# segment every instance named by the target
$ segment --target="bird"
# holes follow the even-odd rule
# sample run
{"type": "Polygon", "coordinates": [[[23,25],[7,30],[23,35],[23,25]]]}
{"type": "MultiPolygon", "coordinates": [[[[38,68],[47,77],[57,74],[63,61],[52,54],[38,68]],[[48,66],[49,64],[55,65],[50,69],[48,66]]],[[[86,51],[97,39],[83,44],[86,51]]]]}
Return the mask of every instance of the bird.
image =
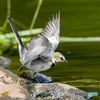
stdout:
{"type": "Polygon", "coordinates": [[[18,70],[19,72],[24,68],[26,67],[34,72],[34,78],[38,83],[38,80],[36,78],[36,74],[39,72],[47,70],[53,67],[59,62],[64,62],[68,64],[68,63],[63,55],[59,52],[55,52],[55,51],[57,48],[59,43],[60,33],[60,12],[59,12],[55,14],[55,17],[53,13],[52,15],[52,19],[49,18],[47,23],[45,27],[43,32],[42,33],[37,35],[33,37],[29,40],[29,44],[28,48],[25,47],[18,33],[16,28],[13,23],[10,17],[8,17],[8,20],[11,27],[14,33],[16,39],[18,43],[19,51],[20,61],[22,64],[22,65],[18,70]]]}

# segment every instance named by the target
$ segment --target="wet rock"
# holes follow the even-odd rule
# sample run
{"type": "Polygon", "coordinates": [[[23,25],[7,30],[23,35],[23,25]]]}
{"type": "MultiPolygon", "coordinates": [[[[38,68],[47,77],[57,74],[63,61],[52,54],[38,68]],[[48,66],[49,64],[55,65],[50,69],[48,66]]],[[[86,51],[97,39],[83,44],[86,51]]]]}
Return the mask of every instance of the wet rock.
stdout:
{"type": "Polygon", "coordinates": [[[86,99],[87,97],[88,96],[85,97],[86,92],[80,90],[72,86],[67,85],[58,83],[54,83],[42,84],[36,83],[38,84],[34,83],[32,84],[30,84],[25,87],[29,92],[33,98],[34,99],[40,100],[43,99],[48,100],[46,99],[51,100],[88,100],[86,99]],[[83,93],[84,95],[84,96],[80,94],[81,95],[77,94],[76,96],[75,92],[78,93],[83,93]]]}
{"type": "Polygon", "coordinates": [[[0,100],[33,100],[31,96],[28,92],[27,90],[16,84],[5,84],[0,82],[0,100]]]}
{"type": "Polygon", "coordinates": [[[0,66],[4,67],[8,65],[11,61],[11,60],[5,57],[1,56],[0,57],[0,66]]]}
{"type": "MultiPolygon", "coordinates": [[[[30,82],[32,83],[36,83],[37,82],[32,80],[34,80],[33,72],[29,70],[25,71],[21,74],[21,78],[22,77],[26,79],[30,82]]],[[[40,83],[47,83],[51,82],[51,81],[50,77],[48,77],[42,74],[39,73],[38,72],[36,77],[37,79],[40,83]]]]}
{"type": "Polygon", "coordinates": [[[87,100],[86,98],[88,97],[85,92],[78,89],[72,86],[66,85],[67,84],[53,83],[31,83],[26,80],[26,79],[21,78],[18,76],[14,74],[6,69],[5,69],[2,67],[0,67],[0,100],[40,100],[44,99],[45,100],[87,100]],[[23,99],[19,99],[17,98],[18,96],[20,96],[18,97],[23,99]],[[4,97],[10,99],[3,99],[4,97]],[[30,97],[29,98],[31,99],[24,99],[26,98],[30,97]],[[15,94],[15,98],[13,99],[13,97],[15,94]],[[77,95],[75,94],[76,92],[77,94],[77,95]]]}
{"type": "Polygon", "coordinates": [[[0,82],[8,84],[18,84],[22,86],[26,84],[29,84],[29,82],[22,78],[21,78],[18,76],[14,74],[8,70],[2,67],[0,67],[0,82]]]}

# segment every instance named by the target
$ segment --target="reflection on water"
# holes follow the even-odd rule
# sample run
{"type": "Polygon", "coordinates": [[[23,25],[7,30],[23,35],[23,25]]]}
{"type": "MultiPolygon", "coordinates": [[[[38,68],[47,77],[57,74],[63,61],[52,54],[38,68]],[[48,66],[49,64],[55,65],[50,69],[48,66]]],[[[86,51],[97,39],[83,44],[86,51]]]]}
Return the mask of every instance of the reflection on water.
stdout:
{"type": "MultiPolygon", "coordinates": [[[[53,82],[58,82],[67,84],[78,87],[79,88],[85,91],[90,92],[98,92],[99,95],[100,93],[100,43],[98,42],[87,42],[82,43],[60,43],[60,44],[57,50],[58,51],[65,55],[66,58],[69,63],[69,65],[68,65],[64,63],[60,63],[58,64],[53,68],[47,71],[43,72],[42,73],[52,78],[53,82]]],[[[21,66],[18,55],[19,54],[16,54],[16,56],[9,57],[12,59],[13,63],[6,68],[8,69],[19,75],[23,72],[20,72],[20,73],[17,71],[20,66],[21,66]]],[[[18,52],[18,51],[15,52],[19,53],[18,52]]]]}

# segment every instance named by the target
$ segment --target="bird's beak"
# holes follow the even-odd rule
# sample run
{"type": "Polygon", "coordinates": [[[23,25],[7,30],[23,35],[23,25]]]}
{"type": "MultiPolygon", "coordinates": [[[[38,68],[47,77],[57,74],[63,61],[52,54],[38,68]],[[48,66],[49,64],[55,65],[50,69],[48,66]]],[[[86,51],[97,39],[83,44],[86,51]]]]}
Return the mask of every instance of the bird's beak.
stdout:
{"type": "Polygon", "coordinates": [[[66,64],[70,64],[65,60],[63,58],[63,60],[66,64]]]}

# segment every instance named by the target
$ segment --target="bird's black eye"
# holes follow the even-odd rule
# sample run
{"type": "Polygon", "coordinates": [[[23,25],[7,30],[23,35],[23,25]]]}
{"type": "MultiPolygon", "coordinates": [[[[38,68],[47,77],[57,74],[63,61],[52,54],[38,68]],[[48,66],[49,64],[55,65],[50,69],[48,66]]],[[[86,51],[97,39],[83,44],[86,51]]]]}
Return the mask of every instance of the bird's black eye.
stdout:
{"type": "Polygon", "coordinates": [[[61,60],[64,60],[62,59],[64,58],[60,57],[61,60]]]}

